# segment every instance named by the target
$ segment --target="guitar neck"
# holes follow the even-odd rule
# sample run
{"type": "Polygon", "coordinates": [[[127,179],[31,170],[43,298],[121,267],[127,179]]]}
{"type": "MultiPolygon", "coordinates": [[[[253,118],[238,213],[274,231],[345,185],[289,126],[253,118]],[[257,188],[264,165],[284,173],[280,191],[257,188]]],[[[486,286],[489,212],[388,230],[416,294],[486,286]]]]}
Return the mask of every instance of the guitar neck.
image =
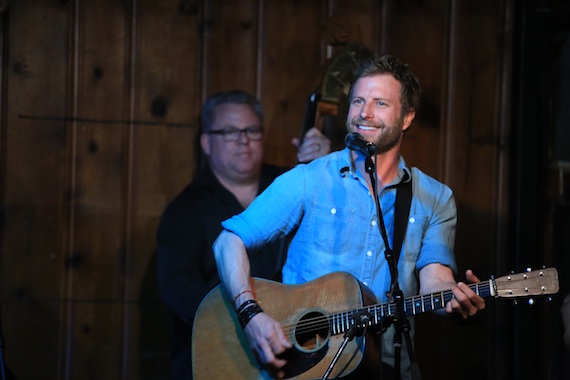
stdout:
{"type": "MultiPolygon", "coordinates": [[[[374,326],[380,324],[383,317],[391,317],[395,315],[397,308],[396,303],[392,301],[368,306],[364,308],[360,309],[337,313],[330,315],[331,330],[333,335],[345,333],[355,324],[355,320],[359,315],[366,314],[369,318],[368,326],[374,326]]],[[[406,316],[412,316],[426,312],[434,311],[445,307],[448,302],[453,298],[453,293],[450,289],[425,295],[417,295],[404,299],[403,304],[404,312],[406,316]]],[[[475,293],[484,298],[490,297],[495,295],[494,284],[494,280],[492,279],[487,281],[468,285],[475,293]]]]}

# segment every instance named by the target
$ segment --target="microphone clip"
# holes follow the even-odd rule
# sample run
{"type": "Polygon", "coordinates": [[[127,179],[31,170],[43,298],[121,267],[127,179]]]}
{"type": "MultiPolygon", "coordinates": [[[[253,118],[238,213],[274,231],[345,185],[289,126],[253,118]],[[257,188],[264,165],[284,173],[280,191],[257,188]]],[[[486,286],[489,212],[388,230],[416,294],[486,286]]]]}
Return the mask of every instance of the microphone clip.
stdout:
{"type": "Polygon", "coordinates": [[[377,149],[376,145],[363,139],[363,138],[360,134],[355,132],[351,132],[346,135],[345,140],[345,145],[350,149],[361,153],[369,158],[376,154],[377,149]]]}
{"type": "Polygon", "coordinates": [[[370,324],[371,320],[371,317],[369,313],[363,310],[361,310],[356,312],[352,315],[353,325],[349,328],[345,334],[345,338],[351,340],[355,337],[359,337],[363,335],[370,324]]]}

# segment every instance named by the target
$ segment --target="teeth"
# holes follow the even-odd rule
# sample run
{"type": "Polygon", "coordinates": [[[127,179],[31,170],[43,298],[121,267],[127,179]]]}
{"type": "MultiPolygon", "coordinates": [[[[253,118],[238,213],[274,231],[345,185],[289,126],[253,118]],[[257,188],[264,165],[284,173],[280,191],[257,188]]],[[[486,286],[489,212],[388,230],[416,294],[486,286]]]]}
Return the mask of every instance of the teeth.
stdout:
{"type": "Polygon", "coordinates": [[[366,130],[371,131],[376,129],[376,128],[368,126],[359,125],[358,128],[362,130],[366,130]]]}

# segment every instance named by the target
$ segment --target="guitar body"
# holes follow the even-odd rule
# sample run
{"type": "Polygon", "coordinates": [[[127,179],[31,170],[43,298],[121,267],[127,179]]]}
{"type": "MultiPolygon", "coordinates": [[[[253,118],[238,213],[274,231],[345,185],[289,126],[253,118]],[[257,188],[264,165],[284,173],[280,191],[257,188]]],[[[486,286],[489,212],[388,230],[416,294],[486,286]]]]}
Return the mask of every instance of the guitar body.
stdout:
{"type": "MultiPolygon", "coordinates": [[[[302,285],[287,285],[263,279],[254,278],[254,286],[260,306],[271,317],[281,322],[294,347],[286,352],[287,365],[285,378],[296,379],[321,379],[327,370],[343,341],[343,334],[334,334],[326,327],[316,333],[304,334],[301,328],[295,328],[309,321],[326,319],[328,315],[352,309],[356,309],[375,303],[375,298],[369,290],[348,273],[336,272],[302,285]]],[[[229,379],[267,379],[271,378],[259,365],[250,347],[246,336],[239,324],[231,302],[224,296],[222,287],[218,286],[210,292],[202,302],[198,310],[194,322],[192,348],[194,380],[229,379]]],[[[378,355],[378,338],[372,339],[375,335],[369,328],[366,337],[356,338],[348,343],[329,377],[333,379],[340,375],[341,378],[372,378],[377,371],[378,355]]]]}

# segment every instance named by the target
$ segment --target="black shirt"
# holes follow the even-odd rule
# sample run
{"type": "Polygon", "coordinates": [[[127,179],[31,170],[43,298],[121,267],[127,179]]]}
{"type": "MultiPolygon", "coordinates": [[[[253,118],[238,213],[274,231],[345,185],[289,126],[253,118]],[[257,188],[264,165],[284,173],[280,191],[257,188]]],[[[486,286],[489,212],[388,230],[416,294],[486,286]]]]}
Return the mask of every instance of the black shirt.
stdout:
{"type": "MultiPolygon", "coordinates": [[[[199,305],[208,292],[220,283],[212,248],[212,244],[222,230],[221,222],[245,210],[234,195],[222,186],[210,169],[206,168],[166,207],[159,224],[157,240],[157,262],[159,287],[161,298],[171,313],[172,344],[171,370],[173,379],[191,379],[191,330],[194,316],[199,305]]],[[[281,280],[281,267],[285,258],[285,241],[279,240],[256,250],[248,251],[251,268],[251,275],[276,280],[281,280]]],[[[285,168],[264,164],[261,175],[258,194],[262,192],[276,177],[285,172],[285,168]]]]}

